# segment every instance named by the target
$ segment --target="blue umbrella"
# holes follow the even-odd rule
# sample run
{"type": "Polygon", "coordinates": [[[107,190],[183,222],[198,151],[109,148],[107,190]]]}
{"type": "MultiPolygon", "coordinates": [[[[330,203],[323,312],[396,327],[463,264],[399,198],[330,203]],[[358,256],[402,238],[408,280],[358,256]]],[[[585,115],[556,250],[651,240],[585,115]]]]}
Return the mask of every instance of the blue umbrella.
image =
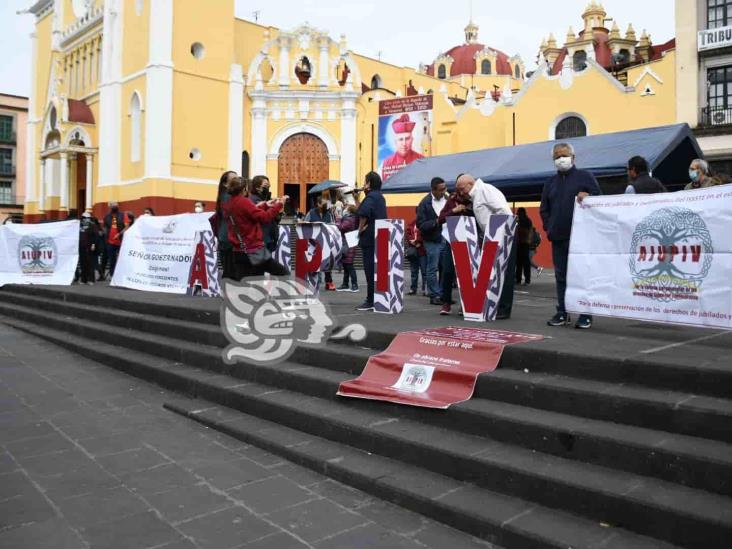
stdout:
{"type": "Polygon", "coordinates": [[[308,194],[314,194],[322,192],[328,190],[340,188],[347,187],[348,185],[342,182],[335,180],[326,180],[316,185],[308,191],[308,194]]]}

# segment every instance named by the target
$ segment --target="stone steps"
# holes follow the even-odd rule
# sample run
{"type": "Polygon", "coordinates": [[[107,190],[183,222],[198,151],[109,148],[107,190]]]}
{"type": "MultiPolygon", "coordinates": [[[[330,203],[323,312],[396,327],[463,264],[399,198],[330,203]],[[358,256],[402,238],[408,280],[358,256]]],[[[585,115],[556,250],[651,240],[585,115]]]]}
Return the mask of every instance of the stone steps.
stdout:
{"type": "MultiPolygon", "coordinates": [[[[354,445],[315,435],[305,429],[289,427],[279,414],[298,419],[295,423],[309,422],[323,405],[316,397],[306,397],[255,383],[237,383],[229,377],[175,362],[152,358],[146,354],[101,342],[91,345],[88,339],[53,329],[46,329],[39,335],[44,339],[132,375],[152,380],[167,388],[191,395],[195,400],[178,399],[165,407],[227,434],[275,453],[372,494],[429,516],[504,547],[539,548],[594,547],[615,548],[640,547],[671,549],[674,545],[624,530],[609,523],[592,520],[488,489],[475,483],[440,474],[403,460],[363,450],[354,445]],[[219,413],[217,403],[229,408],[245,408],[254,413],[243,412],[233,418],[231,412],[219,413]],[[275,396],[288,407],[284,410],[274,404],[265,404],[275,396]]],[[[5,323],[31,333],[36,333],[36,324],[5,318],[5,323]]],[[[364,423],[362,410],[351,410],[348,423],[364,423]]],[[[327,420],[338,412],[326,408],[322,420],[327,420]]]]}
{"type": "MultiPolygon", "coordinates": [[[[516,346],[507,348],[498,371],[479,377],[475,397],[444,412],[336,397],[337,384],[360,373],[368,357],[384,348],[391,336],[376,330],[361,344],[330,344],[298,350],[288,362],[274,366],[225,365],[219,356],[226,341],[218,326],[218,310],[206,301],[199,308],[145,301],[143,293],[130,292],[131,300],[38,287],[13,287],[0,290],[0,314],[5,322],[48,339],[98,361],[221,406],[235,408],[252,422],[265,421],[288,432],[290,438],[315,437],[318,443],[362,456],[371,454],[374,463],[352,479],[353,485],[377,495],[391,493],[390,500],[507,547],[656,547],[668,542],[690,547],[722,547],[732,532],[732,447],[724,427],[731,413],[730,402],[719,394],[729,394],[729,372],[713,367],[619,360],[582,367],[582,357],[516,346]],[[405,495],[398,479],[383,480],[377,475],[380,460],[427,477],[450,483],[464,498],[442,498],[438,505],[417,494],[405,495]],[[585,541],[568,543],[546,534],[538,540],[527,532],[514,534],[512,517],[491,518],[502,502],[533,517],[550,516],[567,536],[587,532],[585,541]],[[644,366],[664,380],[656,386],[644,366]],[[484,514],[478,501],[492,502],[484,514]],[[613,535],[598,545],[603,530],[613,535]]],[[[313,457],[294,460],[319,470],[328,467],[327,460],[313,457]]],[[[294,451],[283,443],[280,454],[294,451]]],[[[244,428],[238,436],[254,436],[244,428]]]]}

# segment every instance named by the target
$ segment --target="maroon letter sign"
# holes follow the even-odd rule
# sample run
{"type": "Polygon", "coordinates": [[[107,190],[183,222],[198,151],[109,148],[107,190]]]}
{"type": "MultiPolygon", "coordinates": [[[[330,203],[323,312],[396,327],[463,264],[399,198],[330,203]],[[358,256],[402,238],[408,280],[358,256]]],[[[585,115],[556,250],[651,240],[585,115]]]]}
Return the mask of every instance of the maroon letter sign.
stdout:
{"type": "Polygon", "coordinates": [[[356,379],[341,383],[337,394],[341,396],[385,401],[416,406],[446,409],[449,405],[471,399],[478,374],[492,371],[498,366],[504,345],[544,339],[540,336],[479,328],[446,327],[398,334],[386,350],[370,358],[362,374],[356,379]]]}

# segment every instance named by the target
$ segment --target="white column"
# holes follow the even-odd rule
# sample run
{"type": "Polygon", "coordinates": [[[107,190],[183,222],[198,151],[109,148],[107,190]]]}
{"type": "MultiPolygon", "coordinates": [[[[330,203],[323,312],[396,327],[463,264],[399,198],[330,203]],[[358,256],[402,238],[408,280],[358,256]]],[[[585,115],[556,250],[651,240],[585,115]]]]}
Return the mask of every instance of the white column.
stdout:
{"type": "Polygon", "coordinates": [[[32,64],[31,73],[31,91],[29,95],[28,110],[28,121],[26,127],[26,146],[25,155],[26,171],[25,194],[25,203],[36,202],[37,198],[36,187],[38,183],[36,166],[37,162],[35,138],[36,122],[36,91],[37,43],[37,37],[36,33],[31,33],[32,64]]]}
{"type": "Polygon", "coordinates": [[[355,99],[349,98],[344,100],[341,115],[341,124],[340,179],[341,181],[350,185],[356,184],[356,161],[357,149],[356,116],[355,99]]]}
{"type": "Polygon", "coordinates": [[[150,3],[149,46],[149,63],[146,68],[146,97],[142,99],[145,106],[145,178],[171,178],[172,152],[173,71],[172,51],[173,33],[173,0],[158,0],[150,3]]]}
{"type": "Polygon", "coordinates": [[[47,180],[46,163],[46,159],[42,157],[41,162],[40,178],[39,201],[39,211],[45,211],[45,199],[47,194],[46,189],[47,180]]]}
{"type": "Polygon", "coordinates": [[[242,66],[237,64],[231,64],[229,91],[229,141],[228,168],[238,173],[241,171],[241,157],[243,149],[243,119],[244,83],[242,73],[242,66]]]}
{"type": "Polygon", "coordinates": [[[116,0],[106,0],[104,4],[103,37],[102,46],[100,89],[99,142],[99,185],[106,185],[114,184],[120,181],[121,123],[122,110],[121,105],[122,41],[123,2],[116,0]]]}
{"type": "Polygon", "coordinates": [[[278,69],[279,79],[278,81],[280,88],[285,88],[289,87],[291,75],[290,74],[289,61],[290,49],[289,51],[290,43],[290,38],[287,36],[280,36],[279,42],[280,50],[279,65],[278,69]]]}
{"type": "Polygon", "coordinates": [[[61,171],[60,186],[60,204],[59,209],[68,209],[69,201],[69,171],[68,154],[62,151],[60,154],[61,171]]]}
{"type": "Polygon", "coordinates": [[[319,39],[319,49],[320,53],[319,64],[319,71],[318,86],[327,88],[329,84],[330,69],[329,64],[329,47],[330,45],[329,38],[326,36],[319,39]]]}
{"type": "Polygon", "coordinates": [[[66,2],[63,0],[54,0],[52,27],[52,50],[60,50],[61,36],[64,18],[64,6],[66,2]]]}
{"type": "MultiPolygon", "coordinates": [[[[86,157],[86,183],[85,196],[86,208],[91,209],[93,206],[93,156],[87,152],[86,157]]],[[[79,212],[80,214],[84,212],[79,212]]]]}
{"type": "Polygon", "coordinates": [[[255,175],[266,173],[267,137],[267,122],[265,109],[252,107],[252,122],[251,159],[250,173],[255,175]]]}

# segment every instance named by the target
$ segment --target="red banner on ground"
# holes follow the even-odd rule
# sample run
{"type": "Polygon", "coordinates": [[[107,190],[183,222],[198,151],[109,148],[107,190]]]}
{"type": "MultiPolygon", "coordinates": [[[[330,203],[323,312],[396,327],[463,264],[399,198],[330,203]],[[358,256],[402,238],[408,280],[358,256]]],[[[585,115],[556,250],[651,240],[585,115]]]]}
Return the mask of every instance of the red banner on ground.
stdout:
{"type": "Polygon", "coordinates": [[[371,357],[361,375],[356,379],[341,383],[337,394],[341,396],[387,401],[402,404],[425,407],[447,409],[449,405],[471,399],[478,374],[492,371],[497,367],[505,345],[541,340],[542,336],[479,328],[445,327],[398,334],[385,351],[371,357]]]}

